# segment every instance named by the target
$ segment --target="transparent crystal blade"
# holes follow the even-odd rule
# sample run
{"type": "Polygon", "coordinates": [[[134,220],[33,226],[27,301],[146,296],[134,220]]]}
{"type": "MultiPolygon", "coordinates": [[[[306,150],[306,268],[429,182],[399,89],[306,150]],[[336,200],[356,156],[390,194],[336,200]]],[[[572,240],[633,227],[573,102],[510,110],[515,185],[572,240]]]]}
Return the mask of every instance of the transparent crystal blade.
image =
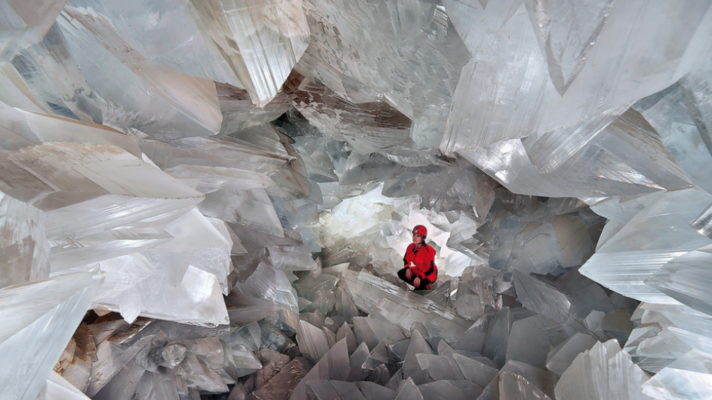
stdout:
{"type": "Polygon", "coordinates": [[[13,360],[14,367],[7,366],[6,370],[1,374],[4,384],[3,397],[17,399],[35,399],[57,360],[68,342],[102,283],[103,277],[94,269],[90,272],[67,275],[4,288],[0,291],[0,295],[3,299],[1,313],[4,327],[0,333],[0,352],[6,360],[13,360]],[[36,351],[39,342],[43,351],[36,351]]]}

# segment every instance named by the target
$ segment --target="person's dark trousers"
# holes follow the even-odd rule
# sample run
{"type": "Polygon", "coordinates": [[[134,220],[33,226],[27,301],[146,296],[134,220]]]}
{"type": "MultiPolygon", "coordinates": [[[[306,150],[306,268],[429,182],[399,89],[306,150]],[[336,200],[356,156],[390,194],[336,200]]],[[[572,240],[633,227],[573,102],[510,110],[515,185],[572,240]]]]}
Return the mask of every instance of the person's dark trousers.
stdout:
{"type": "MultiPolygon", "coordinates": [[[[410,280],[406,278],[406,272],[407,268],[403,268],[397,272],[398,277],[409,284],[414,286],[413,283],[414,278],[417,276],[413,275],[413,279],[410,280]]],[[[427,290],[428,285],[432,284],[431,283],[428,279],[424,278],[421,278],[421,281],[420,286],[415,288],[415,290],[427,290]]]]}

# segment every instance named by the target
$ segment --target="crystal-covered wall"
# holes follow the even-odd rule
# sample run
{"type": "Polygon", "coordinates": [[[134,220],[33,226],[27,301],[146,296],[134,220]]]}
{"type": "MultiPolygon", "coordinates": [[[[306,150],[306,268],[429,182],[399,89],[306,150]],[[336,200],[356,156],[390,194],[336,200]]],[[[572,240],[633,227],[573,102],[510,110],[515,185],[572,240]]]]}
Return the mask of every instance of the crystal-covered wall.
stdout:
{"type": "Polygon", "coordinates": [[[712,3],[706,0],[269,0],[0,0],[0,356],[0,399],[74,399],[123,400],[530,399],[708,399],[712,397],[712,35],[712,3]],[[417,291],[397,277],[414,225],[428,228],[427,243],[437,251],[438,281],[429,291],[417,291]]]}

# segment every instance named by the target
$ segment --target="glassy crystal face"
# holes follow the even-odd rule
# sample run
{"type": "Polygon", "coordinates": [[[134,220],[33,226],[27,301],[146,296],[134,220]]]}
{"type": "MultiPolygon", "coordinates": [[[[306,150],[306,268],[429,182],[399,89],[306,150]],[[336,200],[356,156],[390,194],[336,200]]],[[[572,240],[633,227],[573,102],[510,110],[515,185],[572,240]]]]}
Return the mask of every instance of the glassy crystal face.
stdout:
{"type": "Polygon", "coordinates": [[[712,6],[706,1],[412,0],[285,0],[17,1],[0,1],[0,309],[1,399],[199,399],[212,394],[232,399],[708,399],[712,373],[712,156],[712,6]],[[419,291],[401,278],[416,224],[428,229],[421,251],[433,252],[431,288],[419,291]]]}

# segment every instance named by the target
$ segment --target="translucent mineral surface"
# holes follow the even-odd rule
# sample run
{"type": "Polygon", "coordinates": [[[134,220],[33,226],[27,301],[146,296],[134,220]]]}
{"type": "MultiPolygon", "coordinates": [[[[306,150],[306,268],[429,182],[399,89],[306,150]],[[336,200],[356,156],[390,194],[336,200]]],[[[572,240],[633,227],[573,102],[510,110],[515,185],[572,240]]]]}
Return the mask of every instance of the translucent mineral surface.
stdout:
{"type": "Polygon", "coordinates": [[[697,0],[385,0],[26,0],[0,0],[0,352],[0,399],[190,400],[667,399],[707,400],[712,394],[712,71],[712,2],[697,0]],[[437,278],[426,291],[399,279],[415,225],[425,226],[437,278]]]}

